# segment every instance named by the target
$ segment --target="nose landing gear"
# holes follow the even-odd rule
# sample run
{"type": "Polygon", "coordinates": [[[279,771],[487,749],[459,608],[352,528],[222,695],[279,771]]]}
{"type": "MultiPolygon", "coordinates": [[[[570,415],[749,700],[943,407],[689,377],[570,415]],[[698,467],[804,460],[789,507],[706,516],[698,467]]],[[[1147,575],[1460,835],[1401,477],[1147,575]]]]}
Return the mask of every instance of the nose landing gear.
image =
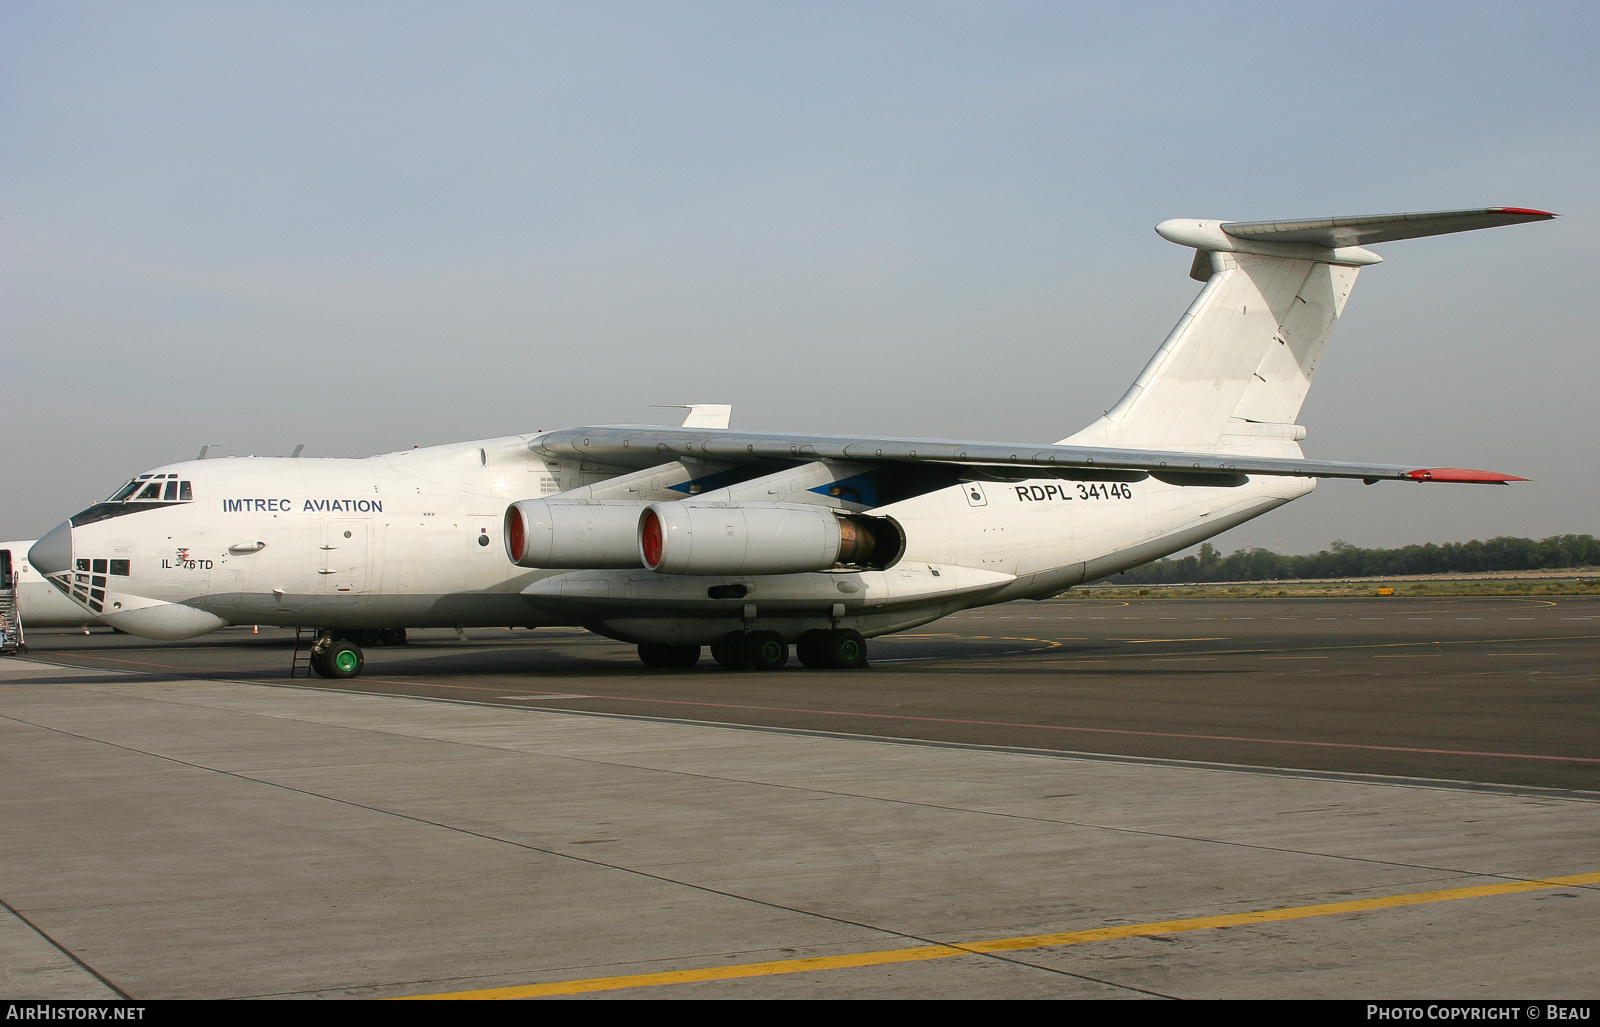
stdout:
{"type": "Polygon", "coordinates": [[[344,679],[356,677],[364,666],[364,656],[360,647],[349,641],[337,641],[329,634],[325,634],[313,644],[310,656],[310,667],[319,676],[332,679],[344,679]]]}
{"type": "Polygon", "coordinates": [[[310,671],[321,677],[337,679],[356,677],[364,667],[364,656],[361,646],[391,645],[406,645],[407,635],[405,628],[385,629],[316,629],[314,640],[308,648],[303,648],[304,633],[307,629],[297,629],[295,655],[291,667],[291,676],[301,676],[301,669],[308,666],[310,671]]]}

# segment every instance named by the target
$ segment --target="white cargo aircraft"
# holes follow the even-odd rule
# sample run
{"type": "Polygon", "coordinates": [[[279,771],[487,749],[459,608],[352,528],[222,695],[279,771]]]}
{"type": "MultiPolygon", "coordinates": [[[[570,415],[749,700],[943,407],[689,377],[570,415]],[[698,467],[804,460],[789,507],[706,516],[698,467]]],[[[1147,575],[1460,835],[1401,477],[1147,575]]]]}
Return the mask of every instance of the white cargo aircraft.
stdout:
{"type": "Polygon", "coordinates": [[[324,677],[359,674],[364,643],[403,641],[406,627],[577,625],[634,644],[647,666],[691,667],[707,644],[722,665],[766,670],[786,663],[792,643],[807,667],[863,666],[865,638],[905,630],[970,607],[1048,596],[1188,547],[1310,492],[1319,476],[1419,482],[1501,483],[1526,479],[1478,470],[1322,462],[1303,457],[1296,417],[1360,268],[1381,261],[1366,245],[1553,218],[1547,211],[1500,208],[1294,221],[1168,220],[1155,229],[1163,238],[1197,250],[1190,275],[1206,285],[1126,394],[1103,417],[1054,445],[728,431],[725,408],[696,408],[682,427],[605,426],[546,432],[354,459],[238,458],[156,467],[52,531],[31,549],[31,562],[63,592],[116,628],[158,639],[182,639],[235,623],[319,628],[312,665],[324,677]]]}

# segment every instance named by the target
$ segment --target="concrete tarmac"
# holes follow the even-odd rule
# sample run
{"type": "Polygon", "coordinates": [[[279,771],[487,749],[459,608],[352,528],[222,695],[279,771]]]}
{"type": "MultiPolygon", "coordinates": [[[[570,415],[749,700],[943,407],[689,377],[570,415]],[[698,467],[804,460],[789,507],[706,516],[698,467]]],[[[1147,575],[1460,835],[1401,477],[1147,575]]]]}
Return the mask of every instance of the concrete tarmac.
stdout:
{"type": "MultiPolygon", "coordinates": [[[[472,629],[465,645],[450,630],[415,632],[408,646],[367,648],[364,674],[335,687],[502,704],[972,744],[1600,791],[1600,596],[1547,599],[1509,597],[1413,600],[1390,598],[1021,602],[963,613],[908,633],[871,640],[872,667],[864,672],[812,672],[792,663],[780,672],[732,674],[704,659],[693,672],[652,671],[640,666],[633,647],[574,629],[472,629]]],[[[232,680],[284,681],[292,658],[292,632],[233,629],[174,646],[106,633],[35,635],[35,656],[65,665],[232,680]]]]}
{"type": "Polygon", "coordinates": [[[472,632],[473,643],[425,632],[413,646],[369,650],[369,674],[352,682],[290,681],[284,637],[233,632],[173,647],[106,635],[33,634],[34,656],[0,664],[0,994],[16,998],[346,996],[581,993],[601,997],[1345,997],[1579,998],[1600,992],[1600,806],[1592,660],[1600,602],[1492,600],[1014,604],[945,620],[912,638],[876,641],[868,672],[644,672],[622,645],[566,631],[472,632]]]}

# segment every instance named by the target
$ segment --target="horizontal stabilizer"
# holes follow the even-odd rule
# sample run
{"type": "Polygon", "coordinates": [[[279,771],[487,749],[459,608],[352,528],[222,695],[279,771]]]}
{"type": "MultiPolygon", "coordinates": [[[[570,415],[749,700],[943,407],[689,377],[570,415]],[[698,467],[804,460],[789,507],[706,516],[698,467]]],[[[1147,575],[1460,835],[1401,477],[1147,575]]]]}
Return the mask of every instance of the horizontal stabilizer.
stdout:
{"type": "Polygon", "coordinates": [[[1492,207],[1478,209],[1310,219],[1249,222],[1222,222],[1220,229],[1233,238],[1286,243],[1308,243],[1331,248],[1357,246],[1554,219],[1556,214],[1537,210],[1509,207],[1492,207]]]}

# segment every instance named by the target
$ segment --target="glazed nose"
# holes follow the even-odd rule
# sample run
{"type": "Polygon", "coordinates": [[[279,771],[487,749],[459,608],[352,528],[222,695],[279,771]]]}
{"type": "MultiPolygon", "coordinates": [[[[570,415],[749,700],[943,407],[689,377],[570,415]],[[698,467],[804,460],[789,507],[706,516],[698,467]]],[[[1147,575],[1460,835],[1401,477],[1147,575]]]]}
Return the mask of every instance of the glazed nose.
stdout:
{"type": "Polygon", "coordinates": [[[72,523],[66,520],[36,542],[28,552],[28,560],[40,574],[48,577],[70,570],[72,566],[72,523]]]}

